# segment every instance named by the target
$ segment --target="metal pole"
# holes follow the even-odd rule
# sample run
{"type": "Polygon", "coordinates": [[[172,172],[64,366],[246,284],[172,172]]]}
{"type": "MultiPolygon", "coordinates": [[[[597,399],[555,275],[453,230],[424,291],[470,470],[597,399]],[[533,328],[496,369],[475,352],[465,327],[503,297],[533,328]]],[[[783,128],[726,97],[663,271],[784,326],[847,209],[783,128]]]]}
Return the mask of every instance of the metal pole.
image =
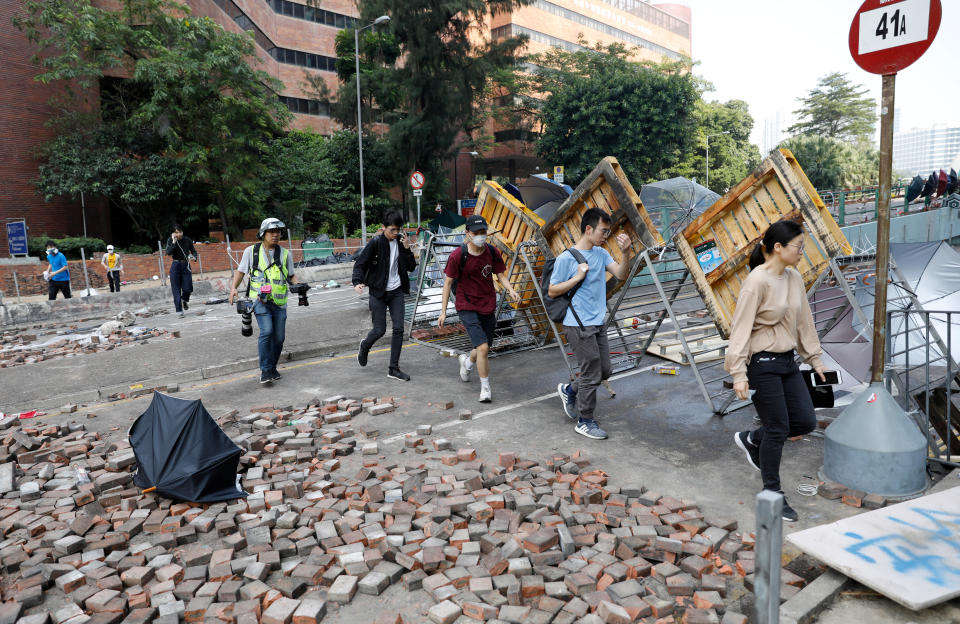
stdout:
{"type": "Polygon", "coordinates": [[[13,279],[15,287],[16,295],[18,304],[21,303],[20,292],[18,281],[17,274],[16,272],[13,272],[13,279]]]}
{"type": "Polygon", "coordinates": [[[874,307],[872,369],[871,380],[874,384],[883,381],[885,346],[884,336],[886,321],[888,268],[889,262],[890,224],[889,207],[892,164],[892,154],[896,74],[883,75],[882,83],[880,149],[879,194],[877,208],[877,246],[876,259],[877,263],[874,307]]]}
{"type": "Polygon", "coordinates": [[[360,216],[361,224],[362,243],[365,247],[366,241],[366,217],[365,213],[364,184],[362,145],[362,121],[361,102],[360,79],[359,54],[359,33],[361,29],[355,29],[355,65],[356,79],[357,101],[357,118],[358,126],[357,128],[358,138],[361,208],[360,216]]]}
{"type": "Polygon", "coordinates": [[[710,135],[708,135],[706,139],[706,181],[705,186],[709,189],[709,143],[710,135]]]}
{"type": "Polygon", "coordinates": [[[348,246],[347,233],[345,224],[342,224],[342,229],[344,244],[344,253],[348,253],[348,246]]]}
{"type": "Polygon", "coordinates": [[[80,247],[81,254],[83,270],[85,280],[85,284],[86,288],[84,296],[90,296],[90,290],[88,274],[84,248],[80,247]]]}
{"type": "Polygon", "coordinates": [[[459,200],[458,168],[458,160],[460,155],[459,153],[455,155],[454,164],[455,171],[454,180],[454,191],[455,199],[459,200]]]}
{"type": "Polygon", "coordinates": [[[163,245],[161,241],[158,241],[158,262],[161,281],[164,287],[166,284],[166,277],[163,259],[164,250],[163,249],[163,245]]]}
{"type": "Polygon", "coordinates": [[[81,190],[81,198],[82,214],[83,226],[84,238],[87,238],[87,228],[85,214],[85,204],[84,195],[81,190]]]}
{"type": "Polygon", "coordinates": [[[769,490],[764,490],[756,496],[756,563],[755,586],[756,608],[759,624],[777,624],[779,620],[781,569],[782,521],[783,495],[769,490]]]}
{"type": "Polygon", "coordinates": [[[417,199],[417,220],[418,228],[420,227],[421,223],[421,221],[420,196],[418,194],[417,199]]]}
{"type": "Polygon", "coordinates": [[[200,273],[201,279],[203,276],[202,256],[199,251],[198,250],[197,257],[200,273]]]}

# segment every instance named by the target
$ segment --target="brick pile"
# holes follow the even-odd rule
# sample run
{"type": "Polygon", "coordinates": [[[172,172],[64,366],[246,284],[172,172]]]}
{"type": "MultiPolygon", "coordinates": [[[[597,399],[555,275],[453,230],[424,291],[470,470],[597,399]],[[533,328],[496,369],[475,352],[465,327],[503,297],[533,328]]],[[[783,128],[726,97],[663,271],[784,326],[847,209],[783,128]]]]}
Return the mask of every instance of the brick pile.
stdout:
{"type": "Polygon", "coordinates": [[[454,324],[448,324],[442,327],[434,327],[416,330],[412,332],[412,337],[419,340],[428,340],[466,333],[465,328],[462,323],[456,323],[454,324]]]}
{"type": "MultiPolygon", "coordinates": [[[[109,442],[75,424],[28,428],[15,418],[0,419],[0,562],[2,566],[0,622],[75,624],[206,622],[312,624],[345,604],[381,594],[392,585],[426,596],[423,607],[415,616],[382,609],[375,622],[473,623],[480,621],[519,623],[746,623],[737,599],[753,581],[753,537],[738,535],[736,522],[706,515],[692,502],[637,488],[616,488],[582,456],[557,454],[539,463],[502,451],[493,463],[478,458],[474,448],[455,448],[423,425],[405,437],[401,452],[417,453],[401,463],[381,456],[376,425],[353,427],[354,416],[390,413],[397,405],[391,398],[351,400],[337,395],[304,407],[260,406],[241,416],[236,410],[217,419],[244,451],[240,461],[246,499],[207,505],[173,502],[132,486],[133,453],[126,441],[109,442]],[[92,482],[77,484],[77,466],[85,470],[92,482]]],[[[783,599],[798,591],[804,580],[785,571],[783,599]]]]}
{"type": "Polygon", "coordinates": [[[87,342],[65,337],[43,346],[28,346],[37,340],[37,335],[10,332],[5,332],[0,338],[0,368],[7,368],[70,356],[95,353],[133,344],[144,344],[153,339],[168,339],[179,338],[180,332],[154,328],[139,332],[131,332],[124,329],[104,337],[97,335],[86,337],[87,342]]]}

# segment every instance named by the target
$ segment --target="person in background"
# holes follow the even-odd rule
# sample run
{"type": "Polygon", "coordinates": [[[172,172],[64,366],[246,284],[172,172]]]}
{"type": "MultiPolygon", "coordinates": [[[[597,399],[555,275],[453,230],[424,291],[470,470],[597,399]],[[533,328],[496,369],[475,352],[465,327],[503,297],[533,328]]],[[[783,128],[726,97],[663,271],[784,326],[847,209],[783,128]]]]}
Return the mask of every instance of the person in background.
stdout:
{"type": "Polygon", "coordinates": [[[51,301],[56,300],[58,292],[62,292],[65,299],[71,299],[70,275],[66,257],[57,249],[56,244],[53,240],[48,240],[45,245],[47,258],[49,264],[49,268],[45,275],[48,280],[48,299],[51,301]]]}
{"type": "Polygon", "coordinates": [[[110,292],[120,292],[120,276],[123,271],[122,260],[121,262],[120,254],[116,253],[113,245],[108,245],[107,250],[101,260],[101,266],[105,269],[110,288],[110,292]]]}
{"type": "Polygon", "coordinates": [[[403,216],[398,211],[390,211],[384,216],[382,233],[373,237],[361,251],[355,262],[352,275],[352,283],[356,292],[361,295],[365,287],[369,289],[369,307],[371,311],[373,327],[368,334],[360,343],[357,355],[358,365],[366,367],[370,349],[386,333],[386,311],[390,311],[392,330],[390,358],[387,377],[408,382],[411,377],[399,369],[399,365],[404,329],[404,295],[410,292],[409,273],[417,267],[417,261],[410,247],[410,240],[401,232],[404,224],[403,216]]]}
{"type": "MultiPolygon", "coordinates": [[[[821,357],[822,351],[807,298],[803,278],[795,268],[803,257],[804,242],[802,226],[794,221],[782,220],[770,225],[749,258],[750,272],[741,287],[733,317],[724,368],[732,375],[737,398],[748,400],[750,387],[756,390],[752,399],[762,426],[752,431],[741,431],[735,434],[734,443],[745,453],[748,464],[761,472],[763,489],[782,493],[779,471],[785,438],[807,434],[817,426],[812,400],[795,360],[795,349],[825,382],[821,357]]],[[[797,521],[799,516],[784,498],[782,517],[788,521],[797,521]]]]}
{"type": "Polygon", "coordinates": [[[175,224],[171,236],[167,242],[165,253],[173,258],[169,274],[175,309],[179,318],[184,318],[184,310],[189,309],[189,299],[193,290],[192,273],[189,263],[191,259],[196,260],[197,252],[192,239],[184,235],[182,227],[175,224]]]}

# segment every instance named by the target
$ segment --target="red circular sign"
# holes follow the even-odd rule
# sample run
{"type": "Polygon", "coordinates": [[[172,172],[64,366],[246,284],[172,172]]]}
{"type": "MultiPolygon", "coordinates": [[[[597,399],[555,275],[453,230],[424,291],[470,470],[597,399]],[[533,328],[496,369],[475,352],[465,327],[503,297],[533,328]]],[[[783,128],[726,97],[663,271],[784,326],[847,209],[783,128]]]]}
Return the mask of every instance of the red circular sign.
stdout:
{"type": "Polygon", "coordinates": [[[416,171],[410,176],[409,180],[411,187],[415,189],[423,189],[425,182],[425,175],[418,171],[416,171]]]}
{"type": "Polygon", "coordinates": [[[853,59],[863,69],[874,74],[893,74],[915,62],[931,45],[940,26],[942,10],[940,0],[865,0],[855,16],[849,32],[848,43],[853,59]]]}

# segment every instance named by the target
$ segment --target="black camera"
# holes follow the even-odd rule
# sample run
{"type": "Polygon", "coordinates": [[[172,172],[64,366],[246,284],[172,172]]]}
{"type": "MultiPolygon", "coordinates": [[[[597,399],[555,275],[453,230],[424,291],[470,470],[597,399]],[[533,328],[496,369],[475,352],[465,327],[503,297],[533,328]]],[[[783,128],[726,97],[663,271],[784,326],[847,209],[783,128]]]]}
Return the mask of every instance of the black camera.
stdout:
{"type": "Polygon", "coordinates": [[[252,299],[244,297],[237,300],[236,307],[237,313],[241,315],[241,334],[246,337],[251,336],[253,332],[252,327],[252,318],[254,306],[254,302],[252,299]]]}
{"type": "Polygon", "coordinates": [[[309,306],[307,295],[308,289],[309,291],[311,285],[304,283],[289,284],[289,292],[298,295],[299,299],[298,302],[298,306],[309,306]]]}

